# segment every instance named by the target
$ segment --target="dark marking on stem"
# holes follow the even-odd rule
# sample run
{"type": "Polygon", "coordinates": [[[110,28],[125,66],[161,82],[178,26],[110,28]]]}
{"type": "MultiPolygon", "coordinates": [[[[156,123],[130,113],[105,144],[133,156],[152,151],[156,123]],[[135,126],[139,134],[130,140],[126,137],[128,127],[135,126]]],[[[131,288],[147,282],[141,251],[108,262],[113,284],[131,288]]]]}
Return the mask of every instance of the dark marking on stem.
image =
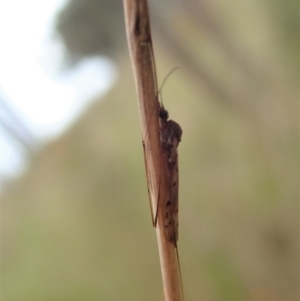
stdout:
{"type": "Polygon", "coordinates": [[[135,19],[134,30],[134,34],[135,36],[139,36],[141,34],[141,30],[140,25],[141,23],[140,16],[137,12],[135,19]]]}

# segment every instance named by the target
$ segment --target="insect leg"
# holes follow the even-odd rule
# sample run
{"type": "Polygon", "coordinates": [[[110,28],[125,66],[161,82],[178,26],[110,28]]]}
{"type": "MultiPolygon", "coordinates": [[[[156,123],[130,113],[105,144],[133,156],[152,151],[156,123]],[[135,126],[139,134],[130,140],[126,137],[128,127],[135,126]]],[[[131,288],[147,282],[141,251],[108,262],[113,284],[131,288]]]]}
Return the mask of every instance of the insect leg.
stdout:
{"type": "Polygon", "coordinates": [[[152,179],[150,171],[149,173],[148,163],[145,146],[144,140],[142,141],[143,147],[144,157],[146,172],[147,182],[147,186],[149,201],[150,206],[152,223],[154,227],[156,227],[157,221],[158,212],[160,195],[160,176],[161,170],[159,174],[158,191],[158,196],[156,202],[156,207],[155,212],[154,212],[151,195],[152,195],[150,190],[153,185],[152,184],[152,179]]]}

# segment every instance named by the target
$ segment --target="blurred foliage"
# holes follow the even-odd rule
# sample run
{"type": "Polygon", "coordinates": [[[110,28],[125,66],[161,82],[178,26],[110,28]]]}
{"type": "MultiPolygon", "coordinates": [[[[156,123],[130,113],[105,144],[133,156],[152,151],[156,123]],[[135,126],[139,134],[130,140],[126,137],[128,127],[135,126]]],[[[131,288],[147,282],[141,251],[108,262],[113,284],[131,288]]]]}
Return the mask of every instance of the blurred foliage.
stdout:
{"type": "MultiPolygon", "coordinates": [[[[173,119],[179,122],[183,129],[183,139],[179,149],[180,179],[180,223],[179,246],[186,300],[227,301],[295,301],[299,299],[299,217],[298,70],[299,66],[297,32],[298,14],[294,11],[295,1],[242,1],[233,0],[225,2],[185,1],[163,8],[152,3],[154,44],[159,75],[164,75],[176,65],[181,69],[169,79],[163,90],[164,103],[173,119]]],[[[87,55],[119,47],[116,51],[119,70],[119,81],[105,97],[94,104],[68,133],[51,143],[32,160],[30,171],[9,186],[1,197],[2,249],[1,256],[2,300],[160,300],[162,287],[155,235],[151,223],[144,171],[140,129],[136,105],[136,97],[129,56],[125,46],[117,46],[119,35],[124,35],[124,25],[113,26],[102,22],[123,23],[122,11],[113,12],[114,1],[71,1],[60,15],[58,28],[67,28],[76,42],[67,42],[68,37],[63,37],[73,62],[87,55]],[[95,49],[88,41],[94,41],[95,49]],[[85,7],[91,2],[91,8],[85,7]]]]}
{"type": "Polygon", "coordinates": [[[120,49],[120,46],[123,50],[126,43],[122,2],[117,0],[110,1],[94,0],[73,0],[68,2],[65,8],[57,15],[56,29],[60,36],[66,48],[66,61],[69,65],[73,65],[82,59],[88,56],[101,55],[105,55],[114,58],[120,49]]]}

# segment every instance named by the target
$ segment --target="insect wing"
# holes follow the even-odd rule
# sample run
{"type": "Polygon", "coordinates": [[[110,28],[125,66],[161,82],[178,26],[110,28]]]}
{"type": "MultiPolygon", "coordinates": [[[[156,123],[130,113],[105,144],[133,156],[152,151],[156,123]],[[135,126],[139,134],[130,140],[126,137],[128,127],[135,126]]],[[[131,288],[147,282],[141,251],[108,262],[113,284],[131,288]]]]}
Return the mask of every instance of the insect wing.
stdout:
{"type": "Polygon", "coordinates": [[[180,126],[176,122],[169,120],[162,123],[161,137],[162,147],[164,155],[164,158],[167,163],[168,175],[168,186],[169,188],[167,198],[165,199],[163,208],[164,210],[164,224],[165,232],[169,241],[176,246],[178,238],[178,189],[179,185],[178,180],[178,159],[177,148],[179,143],[181,139],[182,131],[180,126]]]}
{"type": "Polygon", "coordinates": [[[178,203],[179,205],[178,198],[178,189],[179,185],[178,180],[178,167],[177,150],[175,150],[173,156],[173,161],[170,165],[170,191],[169,204],[167,201],[167,204],[169,208],[169,213],[168,214],[169,218],[167,222],[168,222],[168,227],[166,228],[167,234],[169,241],[175,245],[176,245],[178,238],[178,203]]]}

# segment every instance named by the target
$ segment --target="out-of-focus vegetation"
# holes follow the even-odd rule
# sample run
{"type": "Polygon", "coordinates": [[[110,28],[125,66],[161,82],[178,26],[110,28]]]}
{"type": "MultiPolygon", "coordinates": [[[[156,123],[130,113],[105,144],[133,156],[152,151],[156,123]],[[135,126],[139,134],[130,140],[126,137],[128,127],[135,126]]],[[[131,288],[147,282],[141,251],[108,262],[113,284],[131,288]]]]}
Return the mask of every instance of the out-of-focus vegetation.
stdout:
{"type": "MultiPolygon", "coordinates": [[[[179,150],[180,176],[180,223],[179,246],[186,300],[224,301],[295,301],[299,299],[299,182],[298,107],[299,59],[298,4],[297,0],[257,1],[169,1],[167,6],[158,1],[151,6],[154,45],[160,83],[165,74],[176,65],[181,69],[169,79],[163,90],[164,103],[170,114],[183,127],[183,138],[179,150]]],[[[30,170],[6,189],[1,201],[2,224],[1,261],[2,300],[52,300],[160,300],[162,288],[155,234],[151,225],[135,89],[129,57],[125,42],[122,7],[114,1],[86,1],[72,0],[58,18],[57,27],[69,51],[69,60],[73,63],[88,55],[114,53],[120,72],[118,82],[106,96],[94,104],[68,133],[51,143],[33,159],[30,170]]]]}

